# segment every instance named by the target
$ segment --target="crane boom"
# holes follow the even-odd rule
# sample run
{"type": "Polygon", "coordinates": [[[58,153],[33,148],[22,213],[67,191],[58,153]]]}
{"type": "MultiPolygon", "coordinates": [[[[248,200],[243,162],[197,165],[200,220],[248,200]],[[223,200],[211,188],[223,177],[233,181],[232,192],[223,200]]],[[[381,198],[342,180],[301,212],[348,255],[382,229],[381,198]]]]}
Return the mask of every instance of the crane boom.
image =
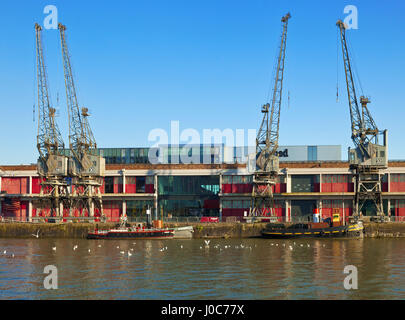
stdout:
{"type": "Polygon", "coordinates": [[[63,62],[66,93],[68,114],[69,116],[69,147],[75,159],[82,165],[82,156],[89,144],[85,138],[83,124],[81,117],[72,71],[69,52],[68,50],[65,33],[66,27],[59,22],[58,27],[60,32],[63,62]]]}
{"type": "Polygon", "coordinates": [[[279,160],[276,153],[278,148],[280,116],[282,96],[283,82],[288,21],[291,16],[289,12],[281,18],[282,26],[282,30],[281,39],[276,67],[276,71],[272,95],[271,104],[267,103],[263,105],[261,111],[263,115],[262,121],[256,139],[256,167],[253,180],[252,205],[250,215],[257,216],[274,216],[273,186],[276,184],[279,168],[279,160]]]}
{"type": "Polygon", "coordinates": [[[43,51],[41,31],[42,27],[37,23],[35,24],[36,44],[37,86],[38,86],[38,121],[37,148],[39,152],[39,157],[37,165],[38,174],[42,179],[40,186],[39,203],[37,207],[38,215],[45,209],[45,215],[60,216],[61,208],[61,204],[66,203],[68,196],[68,189],[65,181],[68,171],[68,159],[64,154],[64,143],[55,120],[55,110],[51,105],[49,94],[46,70],[43,51]]]}
{"type": "Polygon", "coordinates": [[[52,168],[50,157],[52,155],[57,156],[57,155],[61,156],[64,148],[64,143],[57,125],[55,121],[55,114],[56,110],[51,106],[48,89],[47,76],[43,53],[42,38],[41,34],[42,28],[39,24],[35,24],[36,40],[37,71],[38,101],[38,120],[37,147],[39,152],[43,170],[39,170],[43,175],[48,174],[64,174],[64,171],[60,167],[60,171],[52,172],[56,168],[52,168]]]}
{"type": "Polygon", "coordinates": [[[348,156],[350,167],[353,173],[355,180],[355,192],[354,211],[353,215],[355,219],[359,218],[366,203],[371,201],[375,205],[376,213],[380,218],[384,216],[382,200],[381,170],[387,168],[388,164],[387,143],[387,130],[380,131],[371,115],[367,106],[370,101],[368,98],[362,95],[358,101],[356,94],[356,89],[351,64],[346,35],[346,25],[339,19],[336,24],[339,28],[340,34],[347,89],[348,98],[351,123],[351,137],[355,145],[354,149],[349,148],[348,156]],[[378,144],[378,136],[383,134],[383,145],[378,144]]]}
{"type": "Polygon", "coordinates": [[[339,19],[336,24],[340,31],[341,42],[346,81],[351,123],[352,139],[360,154],[362,159],[361,161],[365,161],[373,157],[373,150],[369,146],[374,145],[378,145],[378,136],[383,133],[378,128],[368,109],[367,105],[371,101],[364,96],[360,96],[360,101],[361,109],[359,106],[351,64],[348,47],[346,36],[346,28],[344,23],[339,19]]]}
{"type": "MultiPolygon", "coordinates": [[[[68,111],[69,115],[69,144],[72,156],[69,162],[69,173],[74,179],[75,193],[72,198],[73,207],[78,210],[86,210],[89,216],[95,216],[95,209],[99,209],[100,216],[103,216],[103,210],[101,193],[100,189],[105,171],[105,159],[97,154],[97,147],[95,139],[88,121],[89,112],[87,108],[79,108],[70,59],[66,38],[66,27],[59,22],[58,26],[60,33],[64,72],[68,111]]],[[[82,216],[86,213],[82,211],[82,216]]]]}
{"type": "Polygon", "coordinates": [[[275,78],[271,103],[271,109],[269,103],[262,106],[263,117],[256,141],[257,169],[261,171],[266,171],[270,170],[274,174],[278,174],[278,157],[275,156],[278,146],[280,116],[282,95],[285,56],[288,20],[291,17],[290,12],[281,18],[283,25],[281,39],[277,61],[275,78]],[[270,117],[269,114],[269,108],[270,110],[270,117]]]}

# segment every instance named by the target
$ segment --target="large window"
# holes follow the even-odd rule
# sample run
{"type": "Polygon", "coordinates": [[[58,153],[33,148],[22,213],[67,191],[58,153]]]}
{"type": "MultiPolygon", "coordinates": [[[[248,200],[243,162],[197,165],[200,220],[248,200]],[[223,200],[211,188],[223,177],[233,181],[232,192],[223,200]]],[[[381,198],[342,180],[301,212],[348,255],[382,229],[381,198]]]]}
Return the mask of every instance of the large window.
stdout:
{"type": "Polygon", "coordinates": [[[139,216],[146,215],[146,211],[148,208],[152,210],[150,211],[153,212],[153,200],[136,200],[132,201],[126,201],[126,208],[127,216],[131,217],[132,216],[139,216]]]}
{"type": "Polygon", "coordinates": [[[219,191],[219,176],[158,176],[158,189],[159,195],[218,195],[219,191]]]}
{"type": "Polygon", "coordinates": [[[194,197],[187,199],[159,199],[159,210],[158,215],[159,217],[163,214],[164,217],[188,217],[192,216],[196,217],[207,216],[219,216],[219,200],[211,199],[203,199],[199,197],[194,197]]]}
{"type": "Polygon", "coordinates": [[[291,189],[291,192],[319,192],[319,175],[292,175],[291,180],[292,185],[291,189]]]}

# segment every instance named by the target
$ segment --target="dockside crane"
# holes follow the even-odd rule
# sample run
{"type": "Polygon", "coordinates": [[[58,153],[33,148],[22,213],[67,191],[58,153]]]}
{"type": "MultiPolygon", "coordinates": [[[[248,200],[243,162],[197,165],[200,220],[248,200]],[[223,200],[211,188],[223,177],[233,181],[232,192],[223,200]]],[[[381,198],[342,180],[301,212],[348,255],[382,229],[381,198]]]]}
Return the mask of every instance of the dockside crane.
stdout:
{"type": "Polygon", "coordinates": [[[36,42],[37,85],[38,97],[38,120],[37,143],[37,148],[39,152],[39,158],[37,164],[37,171],[42,180],[40,190],[40,205],[38,209],[50,208],[49,214],[54,217],[59,217],[61,214],[60,209],[63,202],[67,200],[69,194],[66,179],[68,172],[68,158],[64,153],[65,146],[56,122],[55,117],[56,110],[51,105],[48,88],[47,75],[43,51],[42,38],[41,34],[42,28],[39,24],[35,24],[36,42]]]}
{"type": "Polygon", "coordinates": [[[271,104],[267,103],[262,106],[261,110],[263,117],[260,128],[257,135],[256,142],[256,166],[253,178],[252,203],[250,211],[250,216],[274,216],[274,201],[272,188],[276,183],[279,172],[279,159],[277,153],[279,134],[279,127],[282,96],[284,67],[288,22],[291,17],[290,12],[281,18],[282,28],[281,41],[279,49],[273,90],[272,95],[271,104]]]}
{"type": "Polygon", "coordinates": [[[67,105],[69,116],[69,146],[71,154],[69,161],[69,174],[72,178],[72,182],[74,189],[72,196],[73,207],[79,210],[87,210],[89,217],[94,216],[94,211],[97,207],[103,217],[103,209],[100,189],[105,173],[105,159],[97,154],[97,145],[88,120],[89,114],[88,109],[84,107],[79,108],[70,59],[66,38],[66,27],[59,22],[58,27],[60,34],[64,71],[67,105]]]}
{"type": "Polygon", "coordinates": [[[347,88],[349,107],[351,122],[351,135],[355,148],[348,148],[348,157],[350,168],[355,179],[355,193],[353,217],[357,220],[360,216],[363,208],[367,201],[371,202],[375,207],[377,216],[382,220],[384,215],[382,197],[382,186],[381,179],[383,174],[382,171],[388,167],[387,138],[387,130],[379,130],[369,111],[367,106],[370,101],[368,98],[362,95],[358,102],[356,94],[356,90],[346,36],[346,25],[339,19],[336,24],[339,28],[341,41],[347,88]],[[378,140],[379,136],[383,136],[383,144],[381,145],[378,140]]]}

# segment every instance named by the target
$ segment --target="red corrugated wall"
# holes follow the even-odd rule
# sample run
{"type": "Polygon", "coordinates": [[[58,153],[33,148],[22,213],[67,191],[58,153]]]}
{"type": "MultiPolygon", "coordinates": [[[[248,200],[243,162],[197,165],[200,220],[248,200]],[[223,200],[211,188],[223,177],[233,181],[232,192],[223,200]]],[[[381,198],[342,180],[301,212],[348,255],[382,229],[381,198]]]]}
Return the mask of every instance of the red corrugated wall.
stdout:
{"type": "Polygon", "coordinates": [[[122,213],[122,205],[121,201],[103,201],[103,210],[108,222],[118,222],[119,218],[122,213]]]}
{"type": "Polygon", "coordinates": [[[4,191],[9,194],[27,194],[28,192],[28,177],[2,177],[1,190],[2,191],[4,191]]]}
{"type": "Polygon", "coordinates": [[[391,200],[391,205],[394,205],[395,215],[396,216],[405,216],[405,200],[391,200]]]}
{"type": "Polygon", "coordinates": [[[136,193],[136,177],[126,177],[125,193],[136,193]]]}
{"type": "MultiPolygon", "coordinates": [[[[252,193],[253,187],[252,180],[251,182],[252,176],[223,176],[221,189],[223,194],[228,194],[232,193],[239,194],[248,193],[252,193]]],[[[273,193],[282,193],[286,192],[286,184],[279,182],[273,188],[273,193]]]]}
{"type": "Polygon", "coordinates": [[[337,174],[331,175],[333,174],[325,174],[323,175],[322,176],[322,192],[353,192],[354,190],[354,183],[350,182],[351,180],[351,176],[349,175],[337,174]]]}
{"type": "Polygon", "coordinates": [[[405,192],[405,174],[391,174],[390,179],[390,192],[405,192]]]}
{"type": "MultiPolygon", "coordinates": [[[[323,200],[322,205],[322,219],[331,218],[332,220],[334,209],[338,209],[339,211],[341,220],[343,220],[343,204],[341,200],[323,200]]],[[[345,217],[346,221],[348,221],[348,217],[352,215],[353,213],[353,208],[350,206],[348,201],[345,201],[344,208],[345,217]]]]}

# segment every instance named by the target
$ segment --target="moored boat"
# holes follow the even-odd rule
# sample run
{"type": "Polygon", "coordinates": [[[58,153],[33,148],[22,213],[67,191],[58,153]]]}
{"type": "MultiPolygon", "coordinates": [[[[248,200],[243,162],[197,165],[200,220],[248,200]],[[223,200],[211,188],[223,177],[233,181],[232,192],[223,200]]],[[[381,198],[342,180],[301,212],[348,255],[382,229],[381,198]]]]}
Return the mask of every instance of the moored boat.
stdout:
{"type": "Polygon", "coordinates": [[[287,226],[285,224],[277,223],[270,223],[261,232],[262,237],[269,238],[289,238],[312,237],[327,237],[325,238],[334,237],[363,237],[364,228],[361,220],[347,225],[330,224],[325,222],[313,223],[300,223],[287,226]]]}
{"type": "Polygon", "coordinates": [[[136,226],[128,227],[121,226],[117,228],[108,230],[99,230],[97,229],[92,232],[88,232],[87,239],[169,239],[174,237],[175,232],[173,228],[154,228],[150,226],[146,227],[142,224],[138,223],[136,226]]]}
{"type": "Polygon", "coordinates": [[[192,226],[185,226],[183,227],[177,227],[173,228],[174,230],[174,238],[179,239],[189,239],[193,237],[193,234],[194,230],[192,226]]]}

